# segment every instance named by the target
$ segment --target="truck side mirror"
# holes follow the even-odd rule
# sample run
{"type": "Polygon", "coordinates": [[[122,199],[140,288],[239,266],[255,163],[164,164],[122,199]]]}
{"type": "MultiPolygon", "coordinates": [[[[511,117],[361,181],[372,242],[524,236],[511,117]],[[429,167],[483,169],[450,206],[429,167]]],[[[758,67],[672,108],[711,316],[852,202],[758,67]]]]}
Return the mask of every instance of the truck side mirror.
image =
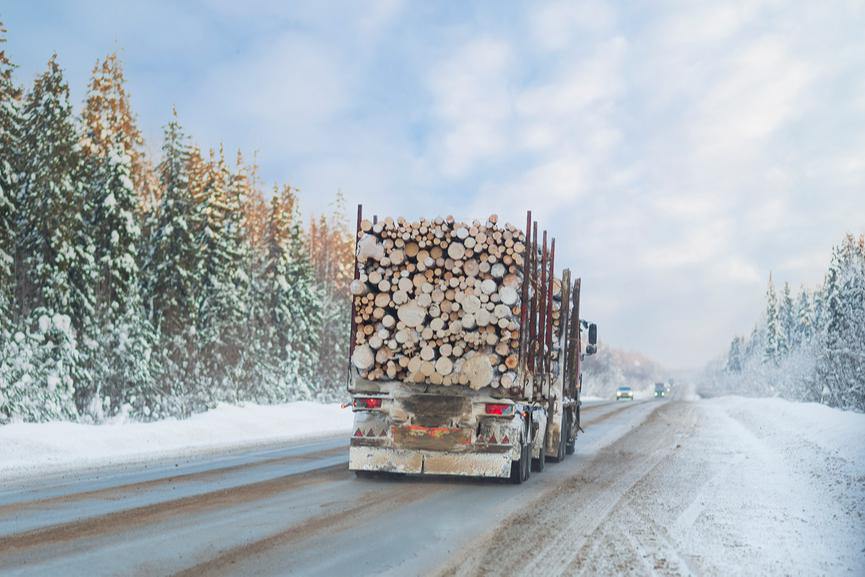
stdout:
{"type": "Polygon", "coordinates": [[[586,355],[592,355],[596,353],[597,349],[595,345],[590,344],[586,346],[586,355]]]}
{"type": "Polygon", "coordinates": [[[597,345],[597,326],[595,323],[591,323],[589,326],[588,340],[590,345],[597,345]]]}

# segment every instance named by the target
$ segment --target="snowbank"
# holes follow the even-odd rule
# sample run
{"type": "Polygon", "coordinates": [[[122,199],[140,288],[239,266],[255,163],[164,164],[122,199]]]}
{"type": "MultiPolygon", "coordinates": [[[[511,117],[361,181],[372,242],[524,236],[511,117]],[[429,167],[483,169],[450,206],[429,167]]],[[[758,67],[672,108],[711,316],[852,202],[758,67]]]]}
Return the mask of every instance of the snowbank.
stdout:
{"type": "Polygon", "coordinates": [[[221,405],[213,410],[183,420],[171,419],[150,423],[122,423],[98,425],[87,425],[64,422],[32,424],[13,424],[0,426],[0,480],[23,475],[58,470],[139,461],[220,449],[349,432],[352,422],[352,411],[335,404],[321,404],[309,402],[296,402],[287,404],[266,406],[249,404],[243,406],[221,405]]]}
{"type": "Polygon", "coordinates": [[[791,401],[779,398],[751,398],[735,396],[713,398],[708,403],[723,407],[761,432],[765,436],[777,435],[780,440],[800,439],[826,453],[830,453],[865,468],[865,445],[861,442],[865,437],[865,414],[833,408],[822,404],[791,401]]]}
{"type": "Polygon", "coordinates": [[[705,561],[713,558],[707,566],[692,569],[694,573],[717,574],[790,575],[865,575],[865,534],[862,530],[862,517],[865,507],[865,415],[810,403],[802,403],[773,398],[720,397],[698,402],[706,418],[682,455],[682,464],[691,462],[688,488],[695,500],[679,518],[693,522],[682,526],[680,550],[697,552],[705,561]]]}

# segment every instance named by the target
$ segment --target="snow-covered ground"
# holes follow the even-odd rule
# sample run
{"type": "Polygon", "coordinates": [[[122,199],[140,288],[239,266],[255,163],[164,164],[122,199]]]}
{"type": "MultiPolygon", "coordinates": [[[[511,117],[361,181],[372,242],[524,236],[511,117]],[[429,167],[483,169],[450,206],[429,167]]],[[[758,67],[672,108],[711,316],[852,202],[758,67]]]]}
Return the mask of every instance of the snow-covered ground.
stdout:
{"type": "Polygon", "coordinates": [[[118,423],[98,425],[87,425],[64,422],[33,424],[13,424],[0,426],[0,479],[4,479],[80,467],[90,467],[131,462],[259,444],[348,432],[352,423],[352,409],[343,409],[337,404],[323,404],[308,402],[296,402],[280,405],[265,406],[249,404],[243,406],[221,405],[215,409],[183,420],[171,419],[150,423],[118,423]]]}
{"type": "MultiPolygon", "coordinates": [[[[509,517],[496,523],[492,533],[468,545],[440,575],[541,575],[776,576],[865,576],[865,415],[785,400],[735,397],[700,399],[679,392],[672,400],[630,404],[618,414],[621,418],[641,416],[638,424],[610,444],[588,452],[586,441],[597,429],[588,423],[582,445],[578,442],[578,471],[509,517]]],[[[617,416],[599,426],[616,423],[617,416]]]]}
{"type": "MultiPolygon", "coordinates": [[[[678,432],[671,451],[661,447],[656,451],[667,454],[625,496],[589,540],[582,561],[585,572],[633,573],[728,575],[865,575],[865,415],[814,404],[730,396],[697,401],[694,424],[678,432]]],[[[669,431],[682,424],[682,418],[674,410],[660,413],[669,431]]]]}

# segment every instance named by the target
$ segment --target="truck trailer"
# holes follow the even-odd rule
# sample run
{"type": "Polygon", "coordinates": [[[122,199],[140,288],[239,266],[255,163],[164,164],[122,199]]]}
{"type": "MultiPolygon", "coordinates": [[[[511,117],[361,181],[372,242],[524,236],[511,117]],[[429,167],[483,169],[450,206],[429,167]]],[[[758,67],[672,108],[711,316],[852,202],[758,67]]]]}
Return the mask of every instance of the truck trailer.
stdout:
{"type": "Polygon", "coordinates": [[[542,471],[547,460],[560,461],[573,452],[580,425],[581,358],[596,351],[597,327],[580,319],[580,278],[572,279],[568,269],[555,273],[555,238],[549,240],[528,211],[525,228],[500,223],[494,214],[484,221],[459,221],[451,217],[409,221],[402,218],[364,219],[362,206],[358,205],[348,381],[355,418],[349,452],[349,468],[359,476],[390,473],[510,478],[515,484],[528,480],[531,470],[542,471]],[[588,330],[588,343],[582,347],[582,330],[588,330]]]}

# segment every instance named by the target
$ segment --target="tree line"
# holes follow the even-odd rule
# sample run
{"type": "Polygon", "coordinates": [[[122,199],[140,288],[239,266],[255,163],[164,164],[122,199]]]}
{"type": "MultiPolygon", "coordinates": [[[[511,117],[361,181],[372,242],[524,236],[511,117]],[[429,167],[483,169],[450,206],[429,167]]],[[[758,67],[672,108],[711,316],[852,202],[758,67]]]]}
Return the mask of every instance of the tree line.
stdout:
{"type": "Polygon", "coordinates": [[[339,194],[332,213],[302,222],[296,189],[276,184],[267,199],[254,167],[239,153],[230,160],[222,147],[205,151],[193,144],[174,113],[166,126],[158,164],[149,158],[131,106],[120,59],[114,53],[96,62],[82,109],[76,114],[56,54],[27,91],[15,84],[14,66],[4,50],[5,31],[0,23],[0,422],[66,419],[98,422],[118,414],[144,420],[187,415],[222,402],[279,402],[302,399],[335,399],[342,395],[347,360],[348,286],[352,276],[353,240],[339,194]]]}
{"type": "Polygon", "coordinates": [[[765,312],[748,337],[738,336],[733,339],[726,357],[709,370],[708,391],[725,391],[766,396],[779,396],[794,400],[817,402],[849,410],[865,411],[865,235],[847,235],[840,244],[833,247],[829,266],[822,285],[811,290],[804,287],[795,295],[787,282],[779,292],[770,276],[766,296],[765,312]]]}

